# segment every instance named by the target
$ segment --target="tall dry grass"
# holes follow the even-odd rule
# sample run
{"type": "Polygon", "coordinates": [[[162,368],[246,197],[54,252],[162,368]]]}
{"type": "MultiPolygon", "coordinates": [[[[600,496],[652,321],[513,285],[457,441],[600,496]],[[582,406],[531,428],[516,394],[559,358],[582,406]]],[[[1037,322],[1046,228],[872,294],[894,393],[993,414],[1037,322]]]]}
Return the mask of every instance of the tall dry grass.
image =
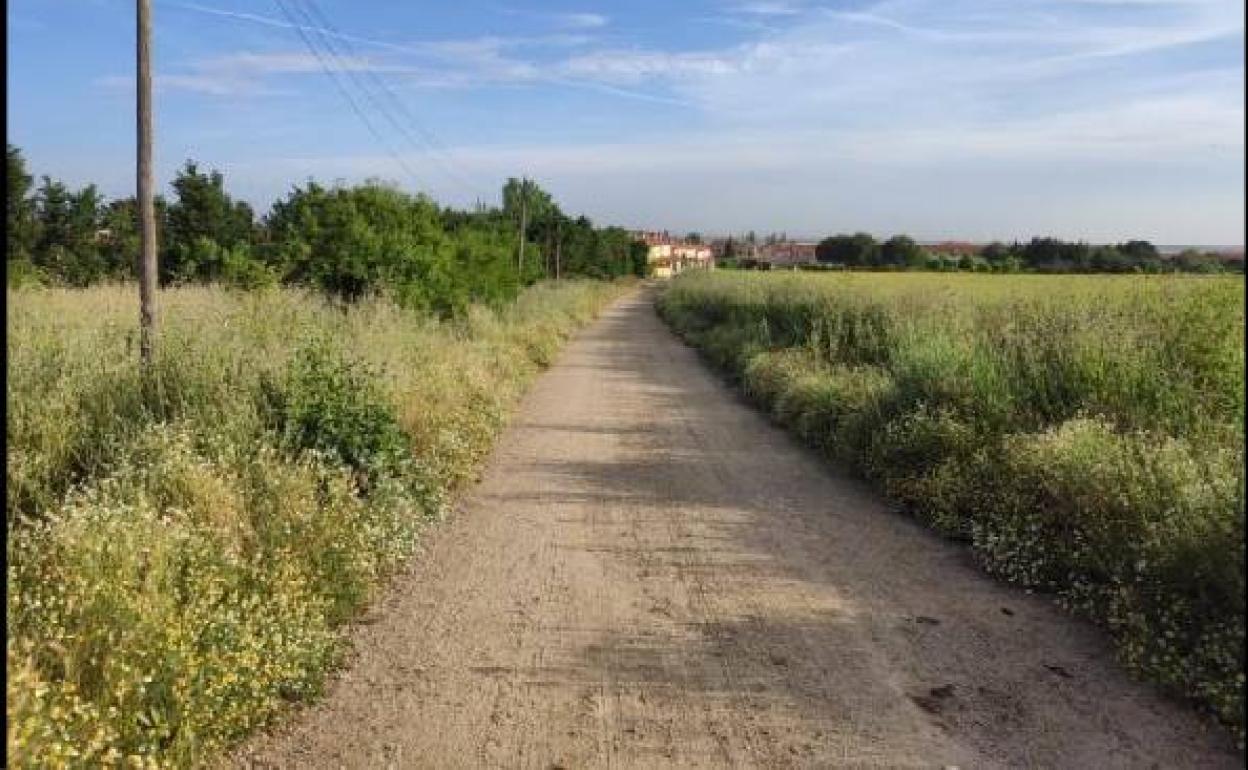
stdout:
{"type": "Polygon", "coordinates": [[[1174,693],[1195,699],[1244,734],[1244,283],[1242,278],[865,274],[787,275],[723,273],[680,276],[659,300],[662,316],[783,423],[825,454],[852,465],[910,511],[948,535],[969,541],[986,570],[1019,584],[1054,591],[1069,605],[1107,625],[1126,664],[1174,693]]]}
{"type": "Polygon", "coordinates": [[[156,364],[148,375],[137,367],[136,304],[131,286],[8,291],[7,553],[8,559],[8,750],[12,767],[188,766],[201,763],[280,712],[284,704],[314,696],[341,649],[337,628],[366,602],[388,572],[409,555],[424,523],[443,514],[448,495],[472,476],[526,385],[552,358],[564,340],[624,290],[624,285],[573,281],[537,285],[500,311],[478,307],[453,324],[412,315],[382,301],[344,309],[295,290],[238,293],[216,288],[181,288],[162,293],[162,335],[156,364]]]}

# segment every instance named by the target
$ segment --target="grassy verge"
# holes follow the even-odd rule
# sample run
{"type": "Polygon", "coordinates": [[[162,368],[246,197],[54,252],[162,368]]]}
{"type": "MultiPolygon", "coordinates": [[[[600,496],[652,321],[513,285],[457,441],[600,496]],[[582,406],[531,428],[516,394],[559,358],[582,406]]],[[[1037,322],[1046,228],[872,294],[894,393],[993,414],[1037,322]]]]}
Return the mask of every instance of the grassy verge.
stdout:
{"type": "Polygon", "coordinates": [[[663,318],[787,427],[823,453],[858,469],[901,505],[947,535],[968,541],[985,569],[1012,582],[1057,593],[1067,605],[1106,624],[1126,665],[1170,691],[1201,703],[1244,737],[1244,283],[1238,278],[1040,276],[810,275],[691,274],[675,280],[658,301],[663,318]]]}
{"type": "Polygon", "coordinates": [[[7,551],[8,565],[8,748],[11,767],[190,766],[206,760],[278,714],[285,703],[315,696],[342,647],[337,627],[359,610],[390,571],[409,555],[422,525],[443,513],[448,495],[472,477],[525,386],[552,358],[564,340],[624,290],[624,285],[575,281],[535,286],[499,312],[477,307],[455,324],[416,317],[381,301],[342,311],[311,295],[287,291],[232,293],[216,288],[182,288],[162,294],[163,335],[157,365],[148,377],[138,370],[134,292],[131,287],[8,291],[7,551]]]}

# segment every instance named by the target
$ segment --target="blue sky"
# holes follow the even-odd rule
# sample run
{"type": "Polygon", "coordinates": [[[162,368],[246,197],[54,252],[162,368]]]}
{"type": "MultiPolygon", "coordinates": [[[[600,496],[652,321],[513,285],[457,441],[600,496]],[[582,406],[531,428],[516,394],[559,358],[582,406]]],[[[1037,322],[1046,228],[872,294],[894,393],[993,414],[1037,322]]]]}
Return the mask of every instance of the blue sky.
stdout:
{"type": "MultiPolygon", "coordinates": [[[[711,231],[784,231],[799,237],[848,230],[937,238],[1010,239],[1045,233],[1104,242],[1139,236],[1161,243],[1244,243],[1244,10],[1237,0],[724,0],[601,2],[258,0],[155,0],[157,167],[165,183],[186,157],[223,170],[230,190],[263,208],[299,181],[381,177],[457,205],[495,198],[506,175],[529,174],[554,193],[565,209],[626,226],[711,231]],[[355,98],[362,120],[292,26],[292,19],[330,59],[342,89],[355,98]]],[[[133,2],[129,0],[11,0],[8,4],[8,132],[38,172],[122,196],[133,189],[133,2]]]]}

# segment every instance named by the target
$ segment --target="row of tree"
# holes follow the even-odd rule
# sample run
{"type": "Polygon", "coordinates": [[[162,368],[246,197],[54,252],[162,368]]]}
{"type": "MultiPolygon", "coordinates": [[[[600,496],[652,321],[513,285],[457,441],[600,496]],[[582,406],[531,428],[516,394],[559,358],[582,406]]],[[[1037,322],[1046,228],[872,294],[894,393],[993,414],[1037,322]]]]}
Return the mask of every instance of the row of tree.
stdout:
{"type": "MultiPolygon", "coordinates": [[[[645,272],[646,248],[621,227],[596,228],[588,218],[566,216],[548,193],[530,180],[509,179],[502,191],[502,207],[478,206],[471,212],[441,207],[425,195],[412,195],[376,180],[353,186],[323,186],[311,181],[276,202],[260,219],[249,205],[228,195],[222,173],[202,170],[189,160],[173,180],[171,197],[156,196],[156,210],[161,282],[166,285],[193,282],[223,282],[250,288],[278,282],[313,286],[347,300],[382,292],[411,307],[452,315],[473,302],[501,302],[543,277],[580,276],[604,278],[645,272]]],[[[135,198],[106,201],[93,184],[76,191],[44,175],[37,186],[18,148],[7,146],[7,262],[9,282],[35,281],[80,286],[107,280],[123,280],[135,277],[140,244],[135,198]]]]}
{"type": "Polygon", "coordinates": [[[1115,245],[1095,245],[1039,236],[1027,242],[991,243],[972,253],[949,255],[920,245],[907,235],[897,235],[879,243],[868,233],[834,235],[825,239],[816,246],[816,258],[819,263],[851,267],[945,269],[951,267],[1005,271],[1128,273],[1133,272],[1218,272],[1243,270],[1243,260],[1226,255],[1187,250],[1172,258],[1166,258],[1149,241],[1133,240],[1115,245]]]}

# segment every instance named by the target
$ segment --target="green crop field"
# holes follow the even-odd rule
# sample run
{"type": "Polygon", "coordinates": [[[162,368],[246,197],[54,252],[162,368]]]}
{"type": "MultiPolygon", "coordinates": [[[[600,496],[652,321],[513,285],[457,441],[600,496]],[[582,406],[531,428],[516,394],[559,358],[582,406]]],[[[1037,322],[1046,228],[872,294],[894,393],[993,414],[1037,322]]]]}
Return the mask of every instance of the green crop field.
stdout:
{"type": "Polygon", "coordinates": [[[315,694],[340,648],[337,627],[357,611],[386,574],[409,553],[423,522],[442,513],[447,495],[473,475],[524,386],[551,358],[565,338],[624,290],[620,283],[568,281],[536,285],[496,311],[476,306],[456,321],[440,321],[373,300],[343,310],[316,295],[286,289],[243,293],[208,287],[172,289],[161,294],[164,328],[156,365],[146,376],[138,366],[136,289],[126,286],[8,291],[7,494],[9,759],[12,767],[185,766],[203,761],[279,712],[283,704],[315,694]]]}
{"type": "Polygon", "coordinates": [[[1201,703],[1242,734],[1244,629],[1244,279],[1166,276],[1000,276],[901,274],[781,275],[722,271],[679,276],[658,300],[663,318],[783,424],[826,455],[853,466],[907,510],[946,534],[969,542],[985,570],[1015,583],[1054,592],[1070,607],[1106,624],[1126,665],[1169,690],[1201,703]]]}

